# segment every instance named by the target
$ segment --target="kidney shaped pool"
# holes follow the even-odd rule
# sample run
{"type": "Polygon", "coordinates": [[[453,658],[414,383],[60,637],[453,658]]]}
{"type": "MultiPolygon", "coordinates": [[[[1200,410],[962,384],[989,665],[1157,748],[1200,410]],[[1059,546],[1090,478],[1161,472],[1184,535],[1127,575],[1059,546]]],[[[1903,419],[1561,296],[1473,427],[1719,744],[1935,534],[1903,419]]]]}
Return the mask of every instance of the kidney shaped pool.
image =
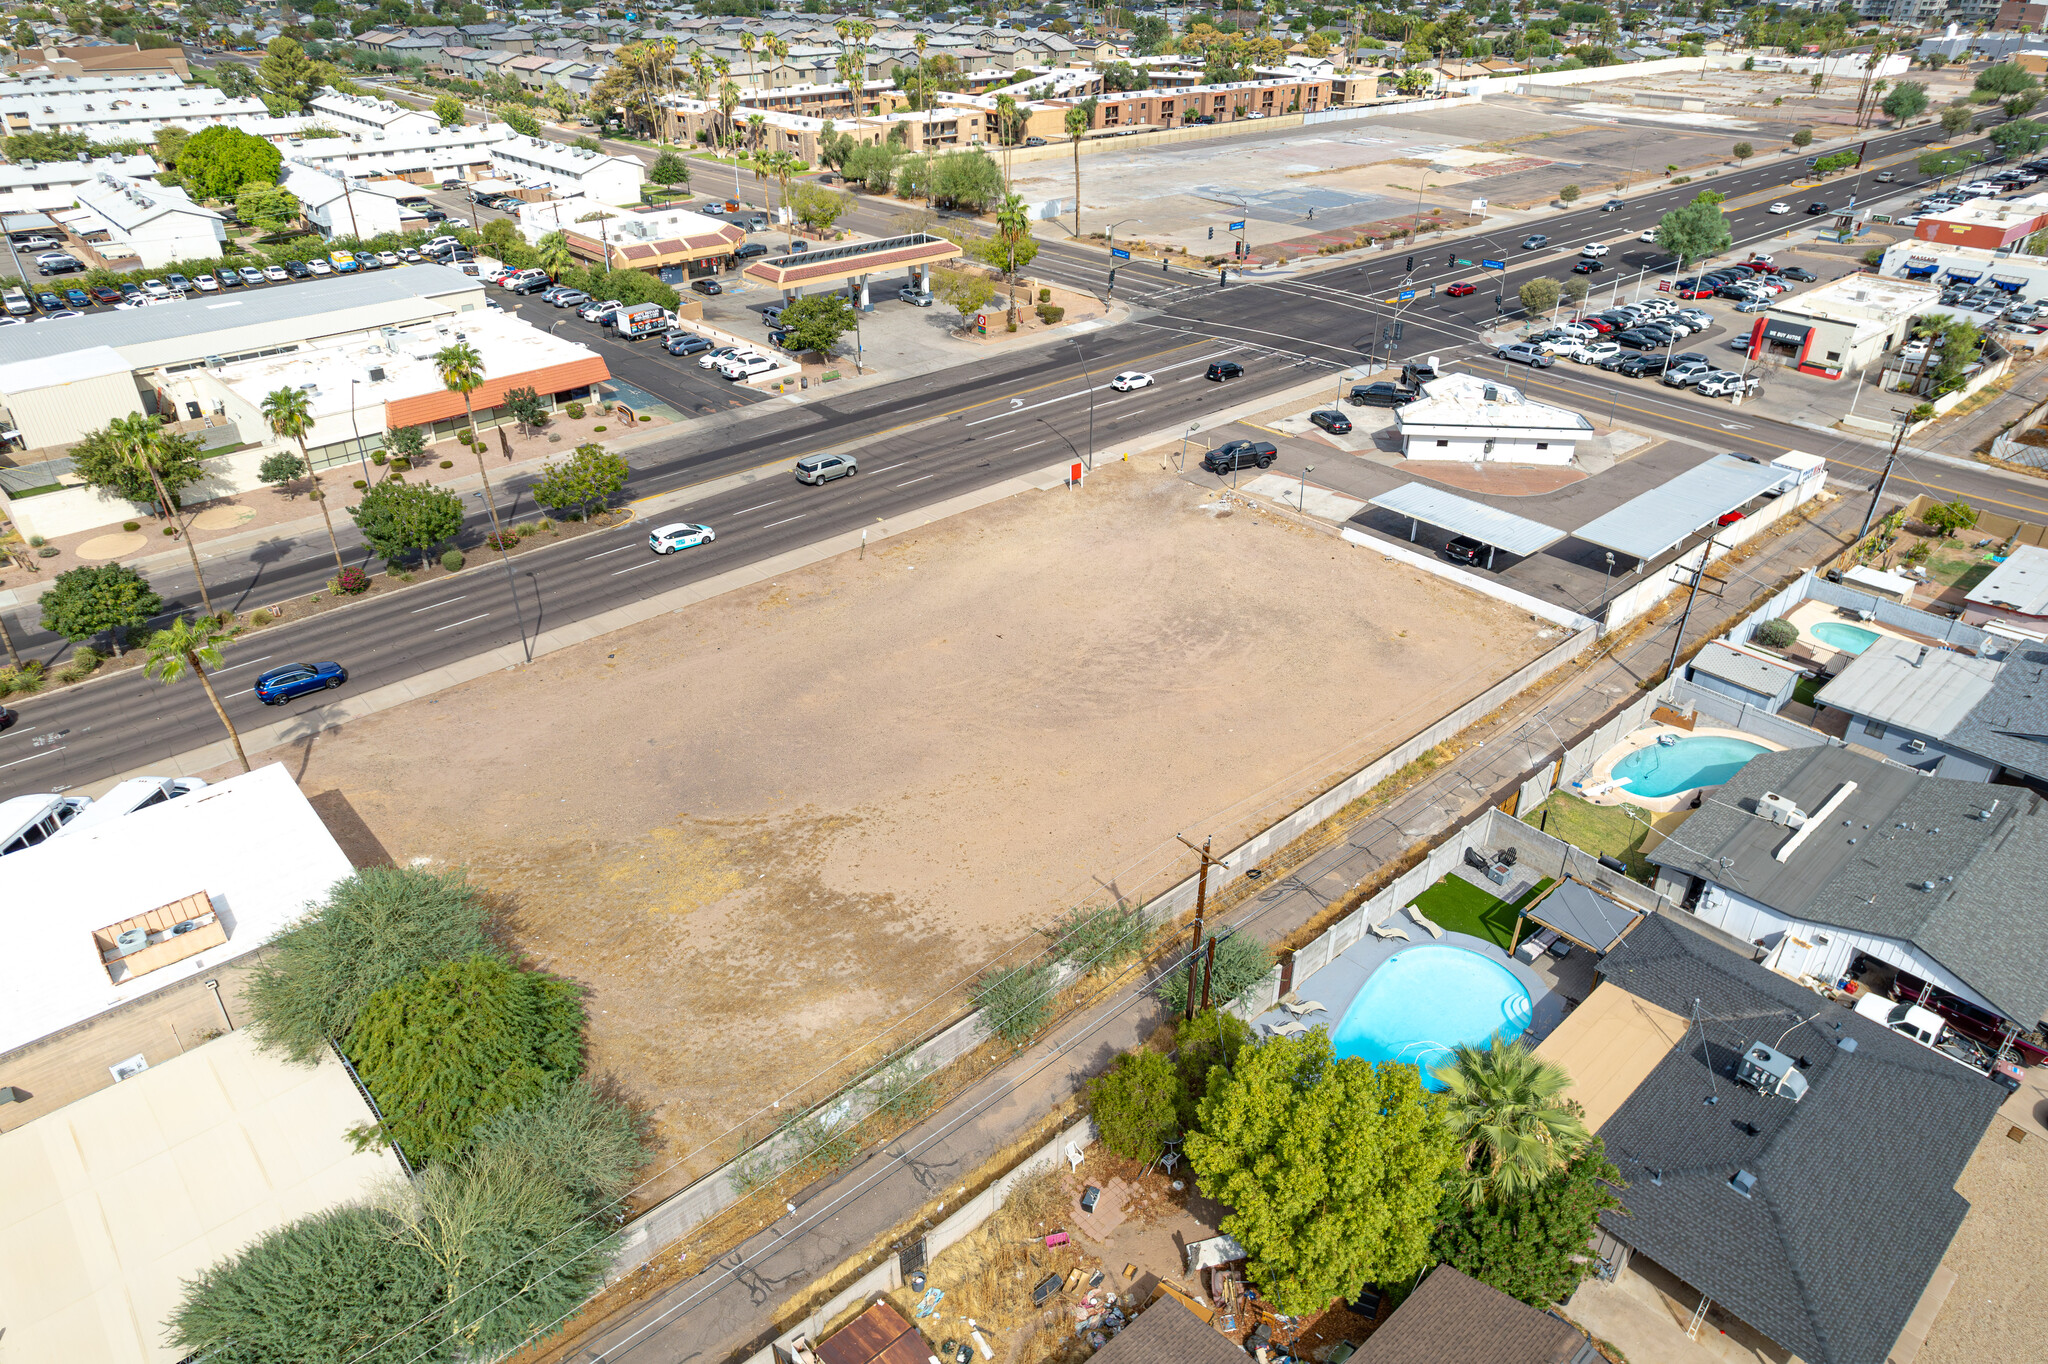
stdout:
{"type": "Polygon", "coordinates": [[[1331,1036],[1335,1053],[1374,1062],[1397,1061],[1418,1065],[1427,1088],[1441,1090],[1430,1072],[1451,1059],[1452,1049],[1459,1044],[1482,1044],[1497,1034],[1509,1040],[1520,1036],[1532,1023],[1532,1003],[1527,988],[1504,966],[1466,949],[1443,945],[1422,945],[1400,951],[1372,972],[1331,1036]]]}
{"type": "Polygon", "coordinates": [[[1763,745],[1721,736],[1684,737],[1669,745],[1652,743],[1625,756],[1612,767],[1611,777],[1628,781],[1622,792],[1652,799],[1702,787],[1717,786],[1729,781],[1752,757],[1771,751],[1763,745]]]}

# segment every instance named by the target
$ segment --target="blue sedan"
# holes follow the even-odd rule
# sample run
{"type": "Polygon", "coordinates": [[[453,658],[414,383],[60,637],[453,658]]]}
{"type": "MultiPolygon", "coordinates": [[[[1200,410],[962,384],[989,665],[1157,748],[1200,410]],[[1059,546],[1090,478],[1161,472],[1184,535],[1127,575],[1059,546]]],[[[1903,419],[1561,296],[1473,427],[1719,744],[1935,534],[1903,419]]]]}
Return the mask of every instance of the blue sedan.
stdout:
{"type": "Polygon", "coordinates": [[[348,679],[347,671],[337,662],[328,662],[291,664],[265,671],[257,677],[253,689],[255,696],[266,705],[279,705],[310,693],[338,687],[348,679]]]}

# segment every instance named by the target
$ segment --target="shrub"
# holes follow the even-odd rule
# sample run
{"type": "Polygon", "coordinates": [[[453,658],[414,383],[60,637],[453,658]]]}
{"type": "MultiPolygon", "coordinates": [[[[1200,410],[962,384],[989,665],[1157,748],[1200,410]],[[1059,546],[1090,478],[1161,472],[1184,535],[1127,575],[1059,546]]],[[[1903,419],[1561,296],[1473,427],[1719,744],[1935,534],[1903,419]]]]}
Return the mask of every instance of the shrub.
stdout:
{"type": "Polygon", "coordinates": [[[452,573],[461,569],[464,565],[465,559],[460,550],[451,549],[444,552],[441,557],[441,564],[444,570],[452,573]]]}
{"type": "MultiPolygon", "coordinates": [[[[37,558],[50,558],[58,556],[60,551],[57,547],[46,545],[37,550],[37,558]]],[[[164,528],[164,535],[175,535],[175,528],[168,526],[164,528]]]]}
{"type": "Polygon", "coordinates": [[[38,535],[32,535],[27,539],[30,546],[34,548],[42,548],[47,542],[44,536],[38,535]]]}
{"type": "Polygon", "coordinates": [[[486,543],[489,548],[501,552],[507,551],[518,543],[519,536],[515,532],[493,532],[486,537],[486,543]]]}
{"type": "Polygon", "coordinates": [[[652,420],[651,416],[645,415],[641,415],[637,417],[637,421],[642,423],[649,422],[652,420]]]}
{"type": "Polygon", "coordinates": [[[1116,904],[1094,908],[1077,908],[1057,922],[1051,930],[1057,955],[1084,974],[1113,968],[1138,956],[1149,933],[1143,910],[1135,905],[1116,904]]]}
{"type": "Polygon", "coordinates": [[[1047,303],[1051,301],[1051,290],[1047,287],[1041,287],[1038,296],[1039,303],[1047,303]]]}
{"type": "Polygon", "coordinates": [[[265,626],[271,623],[275,619],[270,611],[259,608],[251,614],[251,624],[257,626],[265,626]]]}
{"type": "Polygon", "coordinates": [[[388,454],[384,451],[380,450],[372,454],[370,458],[372,464],[380,467],[385,466],[389,458],[388,454]]]}
{"type": "Polygon", "coordinates": [[[1039,1030],[1050,1016],[1055,980],[1054,968],[1044,963],[1031,963],[993,972],[980,979],[971,989],[974,1005],[984,1013],[984,1025],[989,1034],[1014,1044],[1021,1043],[1039,1030]]]}
{"type": "Polygon", "coordinates": [[[571,401],[565,405],[564,412],[572,419],[581,419],[585,414],[585,408],[581,402],[571,401]]]}
{"type": "Polygon", "coordinates": [[[1041,322],[1048,326],[1056,325],[1062,321],[1065,308],[1045,303],[1040,303],[1035,310],[1041,322]]]}
{"type": "Polygon", "coordinates": [[[600,424],[593,427],[593,431],[596,433],[600,433],[604,432],[609,428],[605,425],[600,424]]]}
{"type": "Polygon", "coordinates": [[[1753,639],[1765,647],[1781,649],[1789,647],[1797,641],[1799,634],[1798,628],[1786,619],[1776,618],[1759,624],[1754,632],[1753,639]]]}
{"type": "Polygon", "coordinates": [[[126,532],[135,532],[140,530],[140,523],[133,521],[127,521],[122,524],[122,529],[126,532]]]}
{"type": "MultiPolygon", "coordinates": [[[[1241,997],[1270,972],[1274,958],[1267,946],[1243,932],[1217,939],[1210,983],[1210,1005],[1219,1009],[1241,997]]],[[[1155,993],[1170,1012],[1184,1012],[1188,996],[1189,974],[1187,962],[1182,961],[1155,986],[1155,993]]],[[[1194,988],[1198,1003],[1207,961],[1205,957],[1195,961],[1194,988]]]]}
{"type": "Polygon", "coordinates": [[[453,467],[453,460],[443,460],[439,462],[438,467],[442,469],[448,469],[453,467]]]}
{"type": "Polygon", "coordinates": [[[45,680],[39,667],[26,666],[0,670],[0,695],[13,694],[29,695],[41,690],[45,680]]]}
{"type": "Polygon", "coordinates": [[[539,528],[532,522],[517,523],[513,528],[512,533],[522,538],[533,535],[539,528]]]}
{"type": "Polygon", "coordinates": [[[357,595],[367,590],[371,585],[369,577],[360,569],[352,566],[343,569],[334,581],[334,588],[338,593],[348,595],[357,595]]]}
{"type": "Polygon", "coordinates": [[[366,481],[362,480],[355,480],[351,486],[358,491],[366,489],[368,485],[366,481]]]}
{"type": "Polygon", "coordinates": [[[1116,1056],[1108,1073],[1090,1080],[1086,1087],[1091,1114],[1105,1146],[1114,1153],[1147,1164],[1158,1157],[1178,1127],[1179,1083],[1174,1064],[1160,1053],[1142,1048],[1116,1056]]]}

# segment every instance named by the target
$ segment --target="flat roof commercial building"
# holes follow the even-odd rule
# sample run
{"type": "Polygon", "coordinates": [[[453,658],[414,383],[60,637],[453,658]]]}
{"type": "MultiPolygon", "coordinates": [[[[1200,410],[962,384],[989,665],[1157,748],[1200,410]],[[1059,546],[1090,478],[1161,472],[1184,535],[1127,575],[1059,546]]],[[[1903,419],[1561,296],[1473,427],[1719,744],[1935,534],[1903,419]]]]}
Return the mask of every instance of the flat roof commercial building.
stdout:
{"type": "Polygon", "coordinates": [[[2011,248],[2048,223],[2048,194],[2035,194],[2012,200],[1984,198],[1969,201],[1953,209],[1923,215],[1914,229],[1914,239],[1927,243],[1992,250],[2011,248]]]}
{"type": "Polygon", "coordinates": [[[1581,413],[1528,399],[1519,388],[1478,376],[1455,373],[1423,383],[1421,399],[1394,410],[1405,459],[1560,465],[1571,464],[1578,443],[1593,437],[1592,425],[1581,413]]]}
{"type": "Polygon", "coordinates": [[[589,197],[611,205],[637,204],[648,168],[637,159],[610,155],[538,138],[508,137],[490,146],[490,159],[497,173],[527,186],[548,188],[559,197],[589,197]]]}
{"type": "Polygon", "coordinates": [[[1817,286],[1804,294],[1784,295],[1754,322],[1749,353],[1753,359],[1769,353],[1790,359],[1801,372],[1836,380],[1873,362],[1904,338],[1914,317],[1938,307],[1939,295],[1929,284],[1915,280],[1858,274],[1817,286]]]}

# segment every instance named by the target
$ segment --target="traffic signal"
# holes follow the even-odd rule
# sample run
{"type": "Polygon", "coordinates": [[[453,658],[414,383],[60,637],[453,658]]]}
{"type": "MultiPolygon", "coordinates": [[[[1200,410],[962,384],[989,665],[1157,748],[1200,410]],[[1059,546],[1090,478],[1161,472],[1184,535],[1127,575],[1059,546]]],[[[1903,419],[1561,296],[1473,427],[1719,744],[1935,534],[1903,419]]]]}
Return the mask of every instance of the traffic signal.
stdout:
{"type": "Polygon", "coordinates": [[[1112,268],[1109,272],[1106,288],[1106,292],[1113,292],[1115,285],[1117,272],[1116,268],[1112,268]]]}
{"type": "Polygon", "coordinates": [[[1399,344],[1403,341],[1404,323],[1400,321],[1396,321],[1393,326],[1393,342],[1399,344]]]}
{"type": "Polygon", "coordinates": [[[1414,261],[1415,259],[1413,255],[1406,256],[1406,272],[1412,273],[1414,269],[1414,261]]]}
{"type": "Polygon", "coordinates": [[[1213,240],[1214,236],[1214,229],[1212,224],[1207,230],[1209,240],[1213,240]]]}
{"type": "Polygon", "coordinates": [[[1457,261],[1454,251],[1447,253],[1446,265],[1445,269],[1450,269],[1455,268],[1457,261]]]}
{"type": "Polygon", "coordinates": [[[1218,283],[1220,288],[1225,286],[1227,278],[1227,269],[1219,266],[1219,276],[1218,283]]]}

